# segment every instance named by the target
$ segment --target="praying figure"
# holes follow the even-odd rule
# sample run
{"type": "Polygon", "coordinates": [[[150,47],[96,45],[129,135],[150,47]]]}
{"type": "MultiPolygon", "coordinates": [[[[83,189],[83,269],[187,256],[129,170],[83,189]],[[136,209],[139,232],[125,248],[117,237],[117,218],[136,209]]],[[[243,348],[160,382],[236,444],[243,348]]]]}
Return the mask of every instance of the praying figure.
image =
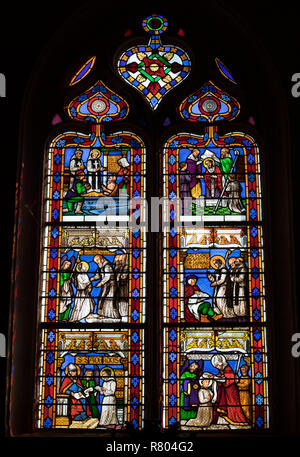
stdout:
{"type": "Polygon", "coordinates": [[[87,317],[91,312],[93,314],[94,302],[90,295],[92,288],[91,281],[87,273],[89,266],[88,262],[80,261],[76,268],[77,273],[75,275],[73,281],[76,288],[77,289],[75,297],[74,306],[70,316],[69,322],[78,322],[83,319],[87,317]]]}
{"type": "Polygon", "coordinates": [[[120,167],[120,169],[117,174],[117,175],[120,180],[118,186],[119,190],[126,192],[129,196],[130,178],[130,165],[126,157],[121,157],[117,162],[120,167]]]}
{"type": "Polygon", "coordinates": [[[72,281],[73,269],[75,262],[75,258],[73,255],[69,260],[67,256],[68,255],[64,255],[61,260],[60,286],[59,316],[59,321],[68,321],[71,309],[71,306],[74,295],[74,293],[72,285],[72,281]]]}
{"type": "Polygon", "coordinates": [[[193,427],[197,428],[204,427],[208,427],[211,425],[213,418],[213,404],[217,398],[217,393],[216,382],[212,379],[211,373],[204,372],[199,380],[199,389],[198,394],[199,404],[196,417],[188,421],[185,425],[184,429],[192,428],[193,427]]]}
{"type": "Polygon", "coordinates": [[[211,262],[212,267],[216,270],[214,274],[210,273],[207,275],[212,287],[214,287],[213,302],[213,308],[216,314],[222,314],[224,318],[234,318],[235,316],[232,303],[231,293],[231,284],[228,270],[226,266],[224,257],[215,255],[217,256],[212,257],[211,262]]]}
{"type": "Polygon", "coordinates": [[[199,400],[198,395],[199,385],[198,380],[203,371],[203,367],[204,363],[201,359],[197,362],[187,360],[181,370],[180,379],[181,389],[180,400],[180,404],[181,408],[180,413],[181,420],[187,420],[195,418],[197,414],[197,409],[199,404],[199,400]]]}
{"type": "Polygon", "coordinates": [[[128,315],[129,286],[129,272],[128,257],[126,253],[124,254],[117,254],[114,259],[114,263],[115,267],[114,269],[117,286],[117,307],[119,312],[122,317],[127,317],[128,315]]]}

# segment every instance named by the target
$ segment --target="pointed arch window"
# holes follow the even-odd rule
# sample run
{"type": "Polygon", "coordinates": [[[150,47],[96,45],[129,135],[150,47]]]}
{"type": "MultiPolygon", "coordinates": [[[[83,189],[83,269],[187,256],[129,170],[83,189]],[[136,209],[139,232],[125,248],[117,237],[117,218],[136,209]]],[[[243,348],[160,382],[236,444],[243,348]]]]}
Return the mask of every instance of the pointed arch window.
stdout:
{"type": "MultiPolygon", "coordinates": [[[[44,152],[40,265],[37,298],[37,340],[35,379],[26,390],[26,399],[34,395],[33,418],[25,432],[82,432],[82,436],[92,429],[96,433],[130,429],[143,430],[146,423],[158,424],[161,430],[197,432],[266,431],[270,425],[269,372],[267,341],[270,335],[267,309],[265,251],[270,238],[264,218],[263,167],[264,148],[253,127],[238,121],[245,104],[238,97],[238,80],[221,59],[212,55],[204,72],[213,74],[204,78],[195,59],[182,40],[186,34],[180,26],[176,40],[164,36],[169,20],[162,15],[154,14],[143,19],[142,26],[150,39],[134,39],[134,26],[126,23],[128,40],[104,68],[105,56],[91,51],[83,57],[67,82],[69,99],[52,121],[52,130],[44,152]],[[151,197],[157,197],[162,207],[160,233],[151,232],[151,197]]],[[[18,381],[12,377],[11,405],[20,404],[18,381]]],[[[18,291],[19,263],[16,269],[16,304],[20,302],[18,291]]],[[[19,305],[15,316],[24,317],[25,310],[19,305]]],[[[23,428],[10,411],[11,423],[18,422],[16,429],[23,428]]],[[[13,359],[18,359],[17,348],[13,347],[13,359]]],[[[21,326],[19,318],[13,338],[21,326]]]]}
{"type": "Polygon", "coordinates": [[[269,428],[268,404],[265,303],[260,168],[259,149],[255,139],[245,132],[238,131],[229,124],[239,115],[240,106],[236,100],[209,81],[196,92],[185,99],[179,109],[180,115],[188,122],[202,122],[198,133],[179,132],[165,143],[163,156],[164,195],[168,200],[170,229],[164,232],[164,358],[164,426],[169,427],[177,421],[183,430],[211,429],[218,430],[237,428],[269,428]],[[217,127],[221,121],[222,125],[222,135],[217,127]]]}
{"type": "Polygon", "coordinates": [[[120,429],[129,421],[136,429],[143,426],[143,392],[144,388],[143,363],[143,330],[140,325],[145,319],[145,238],[138,224],[144,216],[141,211],[128,205],[135,198],[145,198],[145,147],[141,139],[133,132],[123,131],[106,134],[105,123],[117,121],[126,117],[129,107],[125,100],[109,89],[101,80],[94,85],[73,100],[65,107],[68,114],[74,121],[89,122],[90,134],[82,134],[80,130],[63,132],[52,140],[46,151],[44,179],[45,184],[44,203],[43,248],[41,269],[40,320],[41,341],[36,419],[38,428],[77,428],[92,429],[98,426],[120,429]]]}

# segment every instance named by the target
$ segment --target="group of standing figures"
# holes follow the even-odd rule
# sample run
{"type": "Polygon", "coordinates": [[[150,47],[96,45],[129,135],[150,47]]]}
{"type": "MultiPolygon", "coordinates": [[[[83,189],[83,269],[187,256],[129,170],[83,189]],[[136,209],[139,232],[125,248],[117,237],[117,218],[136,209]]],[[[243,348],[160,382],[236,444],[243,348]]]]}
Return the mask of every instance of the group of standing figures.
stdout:
{"type": "Polygon", "coordinates": [[[208,371],[204,371],[204,361],[187,361],[182,368],[180,377],[181,383],[181,423],[184,429],[207,427],[214,425],[226,425],[235,427],[246,426],[250,426],[252,418],[251,407],[251,379],[249,375],[249,367],[246,363],[241,366],[240,371],[240,376],[234,372],[224,355],[220,354],[212,355],[211,361],[211,365],[219,371],[216,375],[208,371]]]}
{"type": "Polygon", "coordinates": [[[64,212],[79,214],[83,213],[82,209],[85,197],[89,195],[101,197],[110,197],[117,196],[120,191],[125,192],[129,195],[130,171],[130,165],[126,157],[122,157],[117,160],[119,171],[115,173],[109,173],[109,170],[101,164],[100,157],[100,151],[96,149],[92,149],[86,162],[83,162],[83,151],[77,148],[70,160],[68,179],[69,177],[68,189],[64,194],[65,203],[64,212]]]}
{"type": "Polygon", "coordinates": [[[231,257],[228,261],[229,268],[227,268],[225,259],[221,256],[215,255],[211,260],[211,265],[215,270],[214,274],[208,272],[207,276],[210,284],[214,289],[212,300],[212,305],[208,300],[211,298],[209,294],[201,290],[197,284],[198,276],[193,274],[187,276],[184,290],[185,294],[185,320],[191,322],[210,322],[210,320],[217,320],[223,318],[228,319],[238,318],[247,316],[249,311],[248,302],[248,270],[242,257],[231,257]]]}
{"type": "Polygon", "coordinates": [[[116,380],[110,367],[106,367],[102,369],[98,379],[94,376],[94,369],[88,368],[82,376],[79,376],[79,367],[71,363],[66,367],[66,376],[64,377],[60,387],[60,394],[64,394],[69,396],[69,400],[68,415],[72,425],[81,422],[85,428],[94,428],[98,426],[112,427],[116,428],[119,423],[117,415],[116,390],[117,386],[116,380]],[[100,378],[102,378],[102,382],[100,387],[100,378]],[[100,403],[100,396],[102,396],[102,400],[100,403]]]}
{"type": "Polygon", "coordinates": [[[234,151],[236,158],[233,160],[229,149],[224,147],[220,152],[220,158],[212,151],[207,149],[201,156],[199,149],[194,148],[184,162],[180,162],[179,179],[179,193],[181,198],[199,198],[202,194],[201,180],[203,180],[205,189],[205,197],[207,201],[213,200],[217,210],[218,206],[228,207],[231,212],[238,213],[244,213],[245,209],[241,198],[242,188],[238,178],[239,174],[235,171],[238,163],[239,151],[234,151]]]}
{"type": "Polygon", "coordinates": [[[75,258],[72,256],[69,260],[66,254],[62,259],[61,265],[60,284],[59,321],[77,322],[83,319],[90,320],[109,318],[107,319],[120,319],[128,315],[128,257],[126,253],[121,254],[116,254],[112,262],[102,255],[98,254],[93,257],[93,261],[96,265],[96,270],[91,277],[88,273],[90,265],[85,261],[80,261],[75,266],[75,258]],[[92,296],[92,290],[100,288],[100,292],[97,298],[92,296]]]}

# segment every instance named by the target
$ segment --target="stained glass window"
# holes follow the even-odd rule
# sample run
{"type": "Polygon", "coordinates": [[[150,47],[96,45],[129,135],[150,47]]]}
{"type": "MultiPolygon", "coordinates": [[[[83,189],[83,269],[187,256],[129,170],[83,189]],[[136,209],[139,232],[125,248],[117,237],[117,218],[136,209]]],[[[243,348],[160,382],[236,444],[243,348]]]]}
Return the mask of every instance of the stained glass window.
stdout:
{"type": "Polygon", "coordinates": [[[168,218],[165,229],[163,246],[164,250],[164,401],[163,424],[166,429],[179,422],[181,430],[202,430],[259,429],[268,428],[268,404],[264,268],[259,148],[254,138],[248,134],[225,125],[224,121],[232,121],[238,116],[240,108],[238,101],[209,81],[196,92],[185,99],[180,106],[180,114],[188,122],[199,123],[199,133],[180,132],[169,139],[163,148],[163,169],[164,191],[167,207],[165,213],[168,218]],[[221,121],[223,126],[219,134],[218,125],[221,121]]]}
{"type": "Polygon", "coordinates": [[[41,336],[39,376],[36,416],[38,428],[121,429],[130,422],[134,428],[141,428],[143,423],[144,370],[143,365],[143,330],[140,325],[145,321],[145,237],[139,226],[144,213],[128,202],[145,197],[145,148],[142,140],[132,132],[122,131],[106,134],[104,124],[122,119],[128,114],[128,104],[99,80],[95,85],[76,98],[66,107],[66,111],[74,121],[89,123],[90,134],[83,133],[78,129],[61,133],[52,140],[46,151],[44,177],[44,212],[40,299],[40,326],[41,336]]]}
{"type": "MultiPolygon", "coordinates": [[[[159,302],[148,303],[149,310],[159,307],[163,343],[160,352],[163,367],[161,379],[153,379],[161,388],[162,417],[161,428],[166,429],[179,426],[180,430],[200,430],[265,429],[269,427],[269,410],[266,335],[263,226],[260,157],[259,145],[253,135],[233,125],[241,110],[239,100],[210,80],[164,113],[163,127],[171,125],[170,117],[176,112],[186,124],[166,140],[159,144],[158,179],[163,189],[162,248],[157,255],[159,265],[151,264],[150,279],[162,291],[159,302]]],[[[146,317],[146,257],[153,255],[147,248],[144,224],[147,219],[146,190],[146,155],[145,140],[131,128],[114,129],[106,124],[125,120],[130,110],[128,102],[109,87],[108,82],[99,80],[66,104],[65,111],[76,127],[60,130],[47,145],[44,166],[43,215],[39,307],[39,362],[35,417],[39,429],[73,429],[122,430],[128,424],[140,430],[144,424],[145,358],[153,356],[151,343],[145,348],[144,332],[148,324],[146,317]]],[[[140,43],[123,50],[115,60],[115,71],[126,90],[139,93],[145,102],[145,110],[157,111],[164,98],[189,76],[192,65],[187,52],[177,45],[163,44],[161,38],[168,25],[167,18],[156,14],[143,19],[142,26],[150,36],[148,44],[140,43]]],[[[95,62],[95,55],[84,62],[68,84],[74,86],[89,74],[95,62]]],[[[219,58],[214,58],[217,68],[228,84],[237,84],[230,71],[219,58]]]]}

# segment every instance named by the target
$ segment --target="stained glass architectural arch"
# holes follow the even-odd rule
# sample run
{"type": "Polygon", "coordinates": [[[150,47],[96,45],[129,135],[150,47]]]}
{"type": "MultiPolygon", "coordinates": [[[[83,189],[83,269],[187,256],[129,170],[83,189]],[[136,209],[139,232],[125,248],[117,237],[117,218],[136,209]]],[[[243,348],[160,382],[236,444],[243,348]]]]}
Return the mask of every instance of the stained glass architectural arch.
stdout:
{"type": "Polygon", "coordinates": [[[134,428],[141,428],[143,424],[144,359],[143,346],[143,329],[138,325],[145,321],[145,235],[137,225],[144,217],[142,213],[128,204],[134,198],[145,198],[145,147],[142,140],[133,132],[121,131],[107,135],[105,131],[105,123],[117,121],[127,116],[129,107],[125,100],[109,89],[101,80],[94,85],[72,101],[65,107],[68,114],[74,121],[89,122],[90,134],[82,134],[80,130],[63,132],[54,138],[47,149],[44,176],[44,208],[43,245],[41,271],[40,314],[41,342],[36,416],[37,427],[43,429],[60,428],[83,429],[106,428],[123,429],[126,423],[131,423],[134,428]],[[128,228],[131,221],[135,221],[135,227],[128,228]]]}
{"type": "Polygon", "coordinates": [[[179,109],[181,116],[188,122],[200,122],[199,134],[183,132],[172,136],[163,147],[163,158],[164,196],[172,206],[169,216],[169,228],[165,231],[163,244],[164,278],[164,407],[163,422],[165,427],[169,427],[178,422],[182,430],[218,430],[264,428],[269,427],[266,340],[265,329],[266,321],[265,306],[263,246],[259,147],[254,138],[244,132],[232,130],[228,124],[228,133],[219,134],[218,123],[223,122],[222,133],[226,122],[233,121],[239,114],[239,103],[210,81],[196,92],[185,99],[179,109]]]}

